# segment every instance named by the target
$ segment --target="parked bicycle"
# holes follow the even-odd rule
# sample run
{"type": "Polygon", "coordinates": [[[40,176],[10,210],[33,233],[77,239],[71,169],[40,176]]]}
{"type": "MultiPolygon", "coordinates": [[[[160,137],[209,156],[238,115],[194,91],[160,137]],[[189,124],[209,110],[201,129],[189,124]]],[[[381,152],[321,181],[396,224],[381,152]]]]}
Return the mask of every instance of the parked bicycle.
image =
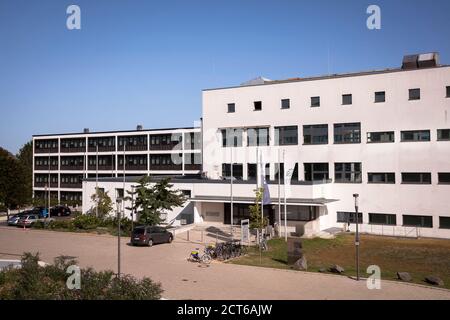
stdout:
{"type": "Polygon", "coordinates": [[[260,241],[259,245],[261,250],[264,251],[268,251],[268,245],[267,240],[268,236],[265,234],[264,234],[260,237],[260,241]]]}
{"type": "Polygon", "coordinates": [[[210,254],[208,253],[206,249],[205,250],[204,254],[201,255],[198,247],[196,250],[191,251],[187,261],[194,262],[205,264],[210,264],[212,260],[212,258],[210,254]]]}

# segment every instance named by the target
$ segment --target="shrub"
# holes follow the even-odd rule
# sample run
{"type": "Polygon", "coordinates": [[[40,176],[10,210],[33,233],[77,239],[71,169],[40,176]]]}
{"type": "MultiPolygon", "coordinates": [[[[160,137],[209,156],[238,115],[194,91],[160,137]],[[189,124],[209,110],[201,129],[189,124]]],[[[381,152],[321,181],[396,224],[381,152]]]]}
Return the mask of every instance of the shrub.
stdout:
{"type": "Polygon", "coordinates": [[[25,253],[22,258],[22,269],[16,269],[11,268],[0,271],[0,300],[19,300],[32,299],[55,300],[145,300],[153,300],[160,299],[163,291],[159,283],[155,283],[149,278],[138,280],[131,276],[125,275],[119,278],[115,277],[113,271],[107,271],[97,272],[91,268],[85,269],[81,269],[81,289],[77,290],[71,290],[67,288],[66,282],[70,274],[66,273],[67,268],[72,265],[76,265],[78,261],[63,256],[56,258],[53,265],[42,267],[38,266],[39,254],[33,255],[29,253],[25,253]]]}
{"type": "Polygon", "coordinates": [[[72,222],[75,228],[79,229],[88,230],[94,229],[98,227],[101,223],[101,222],[97,217],[90,215],[81,215],[74,218],[72,222]]]}

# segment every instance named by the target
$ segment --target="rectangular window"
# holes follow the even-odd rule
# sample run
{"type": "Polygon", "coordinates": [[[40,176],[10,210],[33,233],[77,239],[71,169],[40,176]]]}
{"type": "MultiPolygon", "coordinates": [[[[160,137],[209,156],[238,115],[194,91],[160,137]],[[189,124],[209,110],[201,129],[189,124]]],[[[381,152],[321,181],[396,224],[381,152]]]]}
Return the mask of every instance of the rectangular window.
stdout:
{"type": "Polygon", "coordinates": [[[341,124],[334,124],[334,143],[337,144],[342,144],[361,143],[361,124],[359,123],[345,123],[341,124]]]}
{"type": "Polygon", "coordinates": [[[390,131],[386,132],[368,132],[367,135],[367,143],[391,143],[395,141],[395,135],[394,131],[390,131]]]}
{"type": "Polygon", "coordinates": [[[407,215],[403,215],[403,226],[421,227],[428,228],[432,228],[433,226],[432,216],[421,216],[407,215]]]}
{"type": "Polygon", "coordinates": [[[439,217],[439,221],[440,223],[439,228],[444,229],[450,229],[450,217],[441,217],[443,216],[439,217]]]}
{"type": "Polygon", "coordinates": [[[287,216],[287,220],[290,221],[312,221],[317,219],[318,215],[318,211],[317,207],[309,206],[287,206],[286,210],[287,216]]]}
{"type": "Polygon", "coordinates": [[[437,131],[438,141],[450,141],[450,129],[438,129],[437,131]]]}
{"type": "MultiPolygon", "coordinates": [[[[243,165],[241,164],[233,164],[233,175],[234,179],[241,180],[242,180],[243,176],[243,165]]],[[[229,164],[222,164],[222,177],[226,179],[227,178],[229,179],[231,176],[231,165],[229,164]]]]}
{"type": "Polygon", "coordinates": [[[243,129],[223,129],[222,131],[221,129],[222,137],[222,146],[225,147],[242,147],[242,140],[243,129]]]}
{"type": "Polygon", "coordinates": [[[421,92],[419,88],[414,88],[416,89],[409,89],[409,100],[412,101],[416,100],[420,100],[421,96],[421,92]]]}
{"type": "Polygon", "coordinates": [[[450,86],[447,86],[446,89],[446,97],[449,98],[450,98],[450,86]]]}
{"type": "Polygon", "coordinates": [[[383,91],[379,92],[375,92],[375,103],[382,103],[386,101],[385,98],[385,92],[383,91]]]}
{"type": "Polygon", "coordinates": [[[255,101],[254,104],[254,111],[261,111],[262,109],[262,102],[260,101],[255,101]]]}
{"type": "Polygon", "coordinates": [[[247,130],[247,145],[250,146],[268,146],[269,144],[269,128],[250,128],[248,129],[247,130]]]}
{"type": "Polygon", "coordinates": [[[290,107],[290,99],[282,99],[281,102],[281,109],[289,109],[290,107]]]}
{"type": "Polygon", "coordinates": [[[401,141],[404,142],[413,142],[426,141],[430,141],[430,130],[416,130],[414,131],[402,131],[401,134],[401,141]]]}
{"type": "Polygon", "coordinates": [[[342,105],[351,105],[352,103],[352,94],[346,94],[342,95],[342,105]]]}
{"type": "Polygon", "coordinates": [[[328,144],[328,127],[327,123],[322,125],[304,125],[303,127],[303,131],[304,145],[309,145],[328,144]]]}
{"type": "Polygon", "coordinates": [[[361,163],[335,163],[335,182],[338,183],[362,183],[362,167],[361,163]]]}
{"type": "Polygon", "coordinates": [[[439,184],[450,184],[450,173],[438,173],[438,176],[439,184]]]}
{"type": "Polygon", "coordinates": [[[304,163],[304,171],[305,181],[318,181],[329,180],[329,164],[327,163],[304,163]]]}
{"type": "Polygon", "coordinates": [[[385,214],[373,213],[369,213],[369,224],[380,225],[393,225],[395,226],[397,224],[396,219],[396,215],[394,214],[385,214]]]}
{"type": "Polygon", "coordinates": [[[311,97],[311,107],[320,107],[320,96],[315,96],[317,97],[311,97]]]}
{"type": "Polygon", "coordinates": [[[368,173],[368,183],[373,184],[395,184],[395,173],[368,173]]]}
{"type": "Polygon", "coordinates": [[[235,113],[235,103],[230,103],[227,105],[228,111],[228,113],[235,113]]]}
{"type": "Polygon", "coordinates": [[[431,184],[431,173],[402,173],[402,183],[405,184],[431,184]]]}
{"type": "MultiPolygon", "coordinates": [[[[340,223],[345,223],[356,224],[356,213],[354,212],[337,212],[337,222],[340,223]]],[[[360,211],[358,214],[358,224],[362,224],[363,222],[363,215],[360,211]]]]}
{"type": "Polygon", "coordinates": [[[286,127],[275,127],[275,140],[278,146],[279,145],[297,145],[298,143],[298,127],[296,126],[288,126],[286,127]]]}

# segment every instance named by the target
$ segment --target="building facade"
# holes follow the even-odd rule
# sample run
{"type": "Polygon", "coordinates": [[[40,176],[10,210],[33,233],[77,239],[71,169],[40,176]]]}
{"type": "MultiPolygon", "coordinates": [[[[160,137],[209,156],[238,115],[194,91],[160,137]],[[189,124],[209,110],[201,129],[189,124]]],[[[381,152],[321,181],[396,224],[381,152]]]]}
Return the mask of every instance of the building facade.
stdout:
{"type": "MultiPolygon", "coordinates": [[[[397,236],[450,238],[450,118],[450,66],[439,65],[436,53],[405,57],[401,68],[377,71],[275,81],[259,78],[235,87],[203,90],[201,138],[202,177],[185,179],[178,177],[173,178],[174,187],[184,191],[189,199],[183,207],[167,213],[166,222],[171,224],[194,223],[209,223],[236,224],[249,217],[249,206],[254,203],[257,176],[263,170],[272,202],[265,207],[264,213],[272,225],[284,226],[286,219],[286,232],[312,236],[333,230],[354,230],[356,217],[353,194],[359,194],[359,220],[362,232],[397,236]],[[262,170],[257,169],[259,162],[264,162],[262,170]]],[[[118,173],[96,180],[92,176],[88,171],[83,186],[83,212],[93,206],[89,199],[96,185],[112,191],[122,188],[118,173]]],[[[127,190],[136,183],[137,178],[132,177],[124,184],[127,190]]],[[[140,173],[147,174],[155,173],[151,166],[140,173]]]]}
{"type": "Polygon", "coordinates": [[[179,175],[198,175],[201,171],[201,135],[200,128],[188,128],[144,130],[139,125],[136,131],[106,132],[91,133],[87,132],[74,134],[48,135],[33,136],[34,160],[33,185],[34,197],[42,199],[47,204],[49,195],[52,203],[57,203],[81,206],[83,198],[82,193],[82,179],[94,178],[121,177],[125,171],[125,176],[160,175],[164,174],[179,175]]]}

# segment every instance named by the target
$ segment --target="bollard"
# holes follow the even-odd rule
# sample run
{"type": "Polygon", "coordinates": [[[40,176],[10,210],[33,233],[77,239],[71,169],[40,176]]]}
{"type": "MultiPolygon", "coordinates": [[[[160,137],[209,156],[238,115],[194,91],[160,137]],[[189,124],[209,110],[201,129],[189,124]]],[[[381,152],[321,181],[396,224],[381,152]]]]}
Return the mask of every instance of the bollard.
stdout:
{"type": "Polygon", "coordinates": [[[187,241],[190,241],[190,232],[188,229],[187,234],[187,241]]]}

